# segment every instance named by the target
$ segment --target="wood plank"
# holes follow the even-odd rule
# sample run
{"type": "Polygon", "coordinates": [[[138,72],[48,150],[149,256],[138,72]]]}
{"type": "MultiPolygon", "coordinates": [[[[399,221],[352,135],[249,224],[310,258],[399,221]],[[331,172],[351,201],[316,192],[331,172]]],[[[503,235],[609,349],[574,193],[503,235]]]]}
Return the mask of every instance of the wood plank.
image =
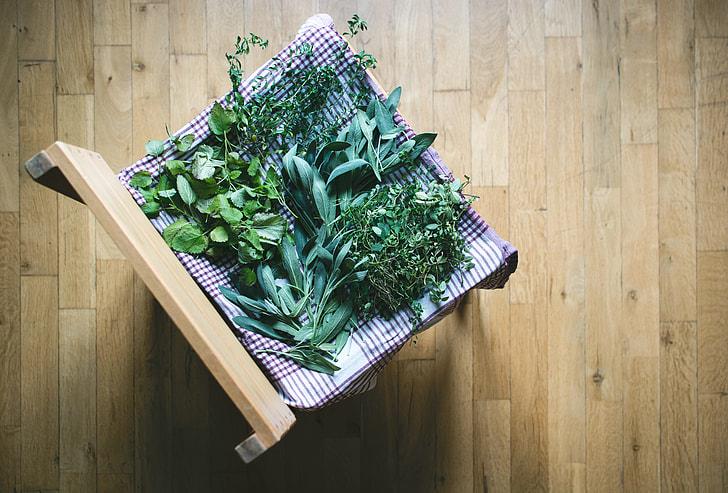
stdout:
{"type": "MultiPolygon", "coordinates": [[[[94,124],[95,148],[107,160],[114,171],[118,171],[130,164],[132,160],[132,109],[131,54],[129,46],[104,46],[95,48],[94,54],[95,68],[94,124]]],[[[95,243],[97,259],[123,259],[123,256],[103,228],[97,222],[95,243]]]]}
{"type": "Polygon", "coordinates": [[[7,2],[4,6],[5,14],[0,20],[0,73],[5,74],[0,80],[0,127],[5,129],[0,135],[0,212],[19,212],[19,171],[18,160],[19,156],[18,115],[18,76],[17,51],[18,47],[17,10],[16,2],[7,2]]]}
{"type": "Polygon", "coordinates": [[[170,130],[174,131],[180,128],[190,121],[207,106],[207,55],[202,55],[171,55],[170,60],[170,99],[172,103],[170,107],[170,130]]]}
{"type": "MultiPolygon", "coordinates": [[[[397,491],[397,470],[398,405],[399,401],[398,390],[399,364],[395,361],[387,365],[382,372],[377,375],[376,388],[362,396],[361,450],[361,486],[363,491],[375,491],[384,493],[397,491]],[[377,471],[376,475],[371,473],[377,471]]],[[[300,428],[305,423],[301,423],[296,427],[300,428]]]]}
{"type": "Polygon", "coordinates": [[[474,446],[474,486],[473,491],[491,491],[506,492],[510,491],[511,468],[510,443],[510,400],[474,400],[474,434],[473,438],[474,446]]]}
{"type": "Polygon", "coordinates": [[[21,453],[21,430],[20,426],[0,426],[0,487],[4,491],[21,491],[20,467],[21,453]]]}
{"type": "Polygon", "coordinates": [[[698,252],[697,281],[698,359],[699,393],[728,393],[728,358],[725,353],[728,342],[728,332],[725,325],[728,318],[728,300],[725,295],[728,291],[728,252],[698,252]]]}
{"type": "MultiPolygon", "coordinates": [[[[95,219],[87,207],[67,197],[58,196],[59,240],[58,244],[59,280],[59,307],[64,308],[95,308],[95,266],[96,262],[95,239],[95,219]]],[[[59,140],[89,148],[93,147],[94,137],[94,99],[92,95],[57,96],[57,131],[59,140]],[[79,119],[86,125],[79,125],[79,119]]]]}
{"type": "MultiPolygon", "coordinates": [[[[510,176],[509,180],[511,206],[513,211],[546,211],[546,169],[544,156],[545,146],[545,130],[544,126],[545,110],[545,96],[543,91],[514,92],[509,93],[509,133],[508,138],[510,176]]],[[[518,296],[515,302],[528,302],[531,300],[521,300],[518,296]]],[[[477,163],[473,162],[474,168],[477,163]]]]}
{"type": "Polygon", "coordinates": [[[622,303],[623,320],[630,322],[629,338],[626,342],[624,350],[625,355],[658,357],[659,353],[659,246],[657,213],[658,209],[658,184],[657,145],[624,145],[622,153],[622,204],[628,204],[629,207],[622,206],[622,303]]]}
{"type": "Polygon", "coordinates": [[[97,341],[97,365],[97,458],[99,474],[134,474],[134,392],[133,331],[133,272],[129,263],[123,260],[97,260],[97,341]]]}
{"type": "Polygon", "coordinates": [[[463,302],[456,310],[439,324],[436,329],[436,352],[435,369],[437,400],[436,407],[436,444],[436,489],[447,491],[473,491],[473,424],[472,321],[473,303],[463,302]]]}
{"type": "Polygon", "coordinates": [[[698,104],[702,109],[714,103],[724,103],[728,101],[728,76],[726,72],[728,65],[726,58],[727,47],[724,39],[716,38],[699,38],[695,41],[697,46],[696,57],[696,74],[698,90],[698,104]]]}
{"type": "Polygon", "coordinates": [[[695,75],[694,6],[694,0],[657,0],[657,50],[658,72],[658,108],[692,108],[695,103],[694,97],[695,75]]]}
{"type": "MultiPolygon", "coordinates": [[[[546,0],[544,6],[545,28],[545,35],[557,37],[573,37],[582,35],[582,4],[581,0],[546,0]]],[[[595,8],[599,8],[598,3],[595,8]]]]}
{"type": "Polygon", "coordinates": [[[470,96],[472,171],[473,184],[477,186],[506,186],[509,182],[509,107],[507,87],[507,64],[508,56],[507,45],[508,35],[507,30],[508,20],[507,3],[495,0],[480,0],[472,3],[470,15],[470,96]]]}
{"type": "Polygon", "coordinates": [[[621,58],[620,62],[621,116],[621,140],[623,144],[632,143],[657,143],[657,79],[656,22],[655,2],[651,0],[621,0],[621,39],[620,46],[621,58]]]}
{"type": "Polygon", "coordinates": [[[623,466],[623,441],[622,402],[614,400],[587,399],[586,409],[587,421],[587,437],[586,490],[597,492],[610,492],[622,490],[623,466]]]}
{"type": "Polygon", "coordinates": [[[694,13],[696,26],[696,36],[703,37],[723,37],[728,36],[728,10],[722,0],[696,0],[694,13]]]}
{"type": "Polygon", "coordinates": [[[126,0],[93,0],[93,8],[94,42],[95,46],[108,45],[129,45],[131,42],[131,15],[130,2],[126,0]]]}
{"type": "Polygon", "coordinates": [[[58,291],[57,278],[52,276],[22,276],[21,281],[21,394],[22,427],[21,432],[21,476],[23,488],[30,490],[55,490],[59,488],[59,395],[58,380],[59,376],[58,329],[58,291]]]}
{"type": "MultiPolygon", "coordinates": [[[[587,400],[622,401],[622,358],[624,338],[629,338],[629,333],[623,334],[622,306],[622,285],[621,212],[620,190],[615,188],[601,188],[587,194],[585,226],[586,252],[585,261],[586,277],[585,294],[586,316],[586,358],[587,400]]],[[[587,440],[596,439],[595,448],[602,442],[602,424],[596,423],[596,430],[587,429],[587,440]]],[[[612,418],[614,410],[604,407],[594,407],[594,417],[612,418]]],[[[618,429],[612,430],[612,434],[621,435],[621,423],[612,423],[620,425],[618,429]]]]}
{"type": "Polygon", "coordinates": [[[206,23],[206,0],[175,0],[169,3],[169,39],[171,54],[205,54],[207,34],[206,23]]]}
{"type": "Polygon", "coordinates": [[[616,188],[597,188],[587,193],[585,207],[585,262],[586,278],[585,293],[586,315],[586,384],[587,388],[586,415],[586,471],[588,491],[613,491],[621,489],[623,468],[623,433],[622,398],[623,378],[622,357],[624,338],[630,336],[622,333],[621,244],[620,190],[616,188]]]}
{"type": "Polygon", "coordinates": [[[18,40],[18,60],[29,61],[47,61],[54,60],[56,55],[55,32],[55,15],[54,0],[29,0],[18,2],[17,18],[18,40]]]}
{"type": "Polygon", "coordinates": [[[140,491],[167,491],[171,489],[172,449],[172,413],[170,357],[172,323],[139,277],[135,274],[133,284],[133,343],[134,373],[133,377],[134,395],[134,470],[135,490],[140,491]]]}
{"type": "Polygon", "coordinates": [[[171,372],[171,388],[172,410],[171,422],[173,427],[171,440],[175,458],[171,461],[172,473],[172,491],[179,491],[188,488],[193,491],[203,491],[208,488],[209,474],[209,466],[208,462],[210,426],[209,411],[209,372],[179,331],[172,330],[171,372]]]}
{"type": "Polygon", "coordinates": [[[433,0],[433,29],[432,33],[433,41],[433,86],[436,91],[470,90],[470,31],[469,27],[470,5],[469,0],[433,0]]]}
{"type": "Polygon", "coordinates": [[[104,156],[114,171],[118,171],[130,164],[132,160],[131,144],[132,136],[132,111],[131,52],[129,46],[102,46],[96,48],[94,52],[95,66],[95,90],[94,119],[95,150],[104,156]]]}
{"type": "Polygon", "coordinates": [[[61,489],[71,491],[96,491],[96,314],[93,309],[61,309],[59,313],[59,370],[60,454],[59,461],[61,489]]]}
{"type": "Polygon", "coordinates": [[[697,249],[702,250],[728,250],[728,223],[724,220],[728,212],[728,171],[725,166],[725,156],[728,151],[728,140],[724,136],[728,129],[728,106],[724,104],[715,104],[728,101],[728,78],[726,74],[728,70],[728,48],[724,40],[716,39],[699,39],[697,52],[698,70],[698,160],[696,183],[697,217],[697,249]]]}
{"type": "MultiPolygon", "coordinates": [[[[319,417],[323,424],[322,431],[323,436],[322,451],[323,463],[330,464],[331,468],[327,484],[323,485],[323,491],[334,493],[340,491],[360,492],[362,475],[361,464],[361,402],[362,396],[355,396],[321,410],[319,417]]],[[[269,469],[273,471],[278,470],[278,465],[274,462],[269,469]]],[[[285,483],[283,483],[281,491],[285,491],[285,483]]],[[[278,483],[273,486],[278,487],[278,483]]]]}
{"type": "Polygon", "coordinates": [[[545,64],[544,39],[545,31],[543,7],[536,2],[526,2],[515,0],[508,0],[508,57],[509,61],[508,74],[508,89],[512,91],[521,90],[545,90],[545,64]]]}
{"type": "Polygon", "coordinates": [[[549,488],[548,379],[548,333],[547,310],[545,298],[541,298],[537,304],[510,304],[511,336],[511,346],[518,349],[513,351],[511,358],[511,396],[510,453],[512,466],[510,488],[514,491],[523,491],[529,489],[544,491],[549,488]]]}
{"type": "Polygon", "coordinates": [[[399,360],[398,417],[398,430],[397,435],[398,457],[397,491],[406,491],[431,492],[435,491],[436,471],[435,467],[436,461],[436,415],[435,408],[437,404],[435,381],[436,379],[435,362],[431,360],[399,360]]]}
{"type": "Polygon", "coordinates": [[[466,176],[471,176],[470,124],[469,106],[470,102],[470,96],[469,91],[435,91],[434,96],[434,129],[438,135],[435,146],[443,159],[455,177],[462,179],[466,176]]]}
{"type": "Polygon", "coordinates": [[[660,387],[661,486],[664,491],[698,491],[698,426],[697,339],[695,322],[666,322],[661,324],[660,387]]]}
{"type": "Polygon", "coordinates": [[[724,491],[728,485],[728,400],[724,394],[707,394],[699,396],[699,436],[698,440],[699,448],[698,452],[700,473],[699,483],[700,491],[707,492],[715,492],[724,491]]]}
{"type": "Polygon", "coordinates": [[[666,109],[659,112],[658,170],[659,190],[659,236],[660,270],[659,274],[660,312],[660,321],[696,320],[696,193],[695,189],[696,161],[695,122],[693,109],[666,109]]]}
{"type": "Polygon", "coordinates": [[[400,111],[407,116],[408,122],[418,132],[425,132],[434,128],[433,97],[434,80],[432,71],[433,57],[433,42],[430,36],[422,38],[421,33],[426,32],[432,32],[433,27],[432,6],[431,0],[422,1],[410,0],[404,0],[395,4],[395,27],[394,31],[395,43],[397,47],[395,59],[395,72],[398,84],[403,88],[400,106],[400,111]]]}
{"type": "Polygon", "coordinates": [[[57,90],[59,94],[93,94],[94,86],[93,41],[93,0],[56,0],[57,46],[56,52],[57,62],[57,90]]]}
{"type": "Polygon", "coordinates": [[[626,357],[624,363],[625,370],[624,407],[623,411],[624,427],[624,489],[630,491],[654,491],[660,488],[660,438],[659,407],[659,357],[651,357],[637,356],[635,357],[626,357]]]}
{"type": "Polygon", "coordinates": [[[590,191],[599,188],[619,187],[621,178],[620,159],[620,40],[620,2],[593,2],[585,0],[583,10],[583,77],[582,81],[583,95],[583,154],[586,190],[590,191]]]}
{"type": "MultiPolygon", "coordinates": [[[[20,180],[20,217],[21,273],[28,275],[56,275],[58,270],[57,193],[39,186],[24,172],[20,180]]],[[[55,138],[55,69],[53,63],[43,62],[26,62],[19,65],[19,114],[20,158],[23,162],[44,147],[51,144],[55,138]]]]}
{"type": "MultiPolygon", "coordinates": [[[[470,294],[473,300],[473,386],[474,400],[506,400],[510,398],[510,368],[511,364],[509,291],[507,287],[500,290],[478,290],[470,294]]],[[[480,197],[475,203],[476,210],[501,234],[508,237],[508,189],[504,187],[491,187],[485,188],[477,187],[471,192],[480,197]]],[[[475,479],[478,480],[478,470],[476,461],[475,479]]],[[[507,412],[510,416],[510,405],[507,412]]]]}
{"type": "Polygon", "coordinates": [[[144,145],[149,139],[165,139],[165,127],[169,122],[170,107],[169,92],[169,25],[168,6],[164,4],[133,4],[132,9],[132,28],[134,34],[131,47],[132,67],[132,154],[139,157],[145,154],[144,145]]]}
{"type": "Polygon", "coordinates": [[[21,426],[21,407],[19,397],[21,390],[21,371],[20,280],[20,257],[18,236],[19,230],[19,221],[17,213],[0,213],[0,304],[2,311],[0,317],[0,426],[12,428],[21,426]]]}
{"type": "Polygon", "coordinates": [[[207,49],[208,60],[207,69],[207,79],[208,83],[207,96],[208,100],[220,98],[230,90],[230,84],[227,72],[228,65],[224,53],[234,50],[235,37],[239,34],[248,32],[252,29],[255,33],[255,27],[246,26],[243,5],[237,0],[219,0],[207,2],[206,25],[207,32],[215,33],[207,38],[207,49]]]}
{"type": "Polygon", "coordinates": [[[546,135],[547,201],[549,208],[547,216],[547,253],[549,260],[548,333],[548,365],[549,373],[548,396],[549,430],[548,434],[550,487],[557,490],[574,487],[583,489],[584,485],[573,482],[583,480],[583,465],[586,459],[585,442],[585,339],[584,287],[583,172],[581,141],[581,46],[578,38],[546,38],[546,135]]]}

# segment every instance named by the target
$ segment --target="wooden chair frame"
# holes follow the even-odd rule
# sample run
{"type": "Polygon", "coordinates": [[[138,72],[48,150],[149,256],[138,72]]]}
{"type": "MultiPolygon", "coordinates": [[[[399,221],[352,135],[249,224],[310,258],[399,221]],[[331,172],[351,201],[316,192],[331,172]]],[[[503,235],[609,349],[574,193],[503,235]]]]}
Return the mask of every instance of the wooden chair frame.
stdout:
{"type": "Polygon", "coordinates": [[[294,415],[238,340],[204,293],[185,269],[99,153],[60,142],[55,143],[26,161],[25,168],[34,180],[43,185],[87,205],[198,355],[252,427],[253,433],[235,448],[244,462],[250,462],[278,442],[295,423],[294,415]]]}

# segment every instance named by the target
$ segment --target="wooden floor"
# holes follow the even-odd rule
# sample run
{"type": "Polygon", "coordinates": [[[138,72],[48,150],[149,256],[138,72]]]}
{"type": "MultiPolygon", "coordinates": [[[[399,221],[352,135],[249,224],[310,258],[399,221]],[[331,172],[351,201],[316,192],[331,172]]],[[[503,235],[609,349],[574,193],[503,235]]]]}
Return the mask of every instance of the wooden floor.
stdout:
{"type": "MultiPolygon", "coordinates": [[[[627,491],[728,491],[728,3],[720,0],[548,0],[544,3],[515,0],[244,1],[182,0],[139,4],[113,0],[0,0],[0,491],[207,491],[458,492],[554,490],[627,491]],[[85,208],[34,185],[17,166],[56,138],[98,150],[119,170],[142,154],[145,140],[163,137],[165,123],[175,130],[214,97],[226,91],[224,52],[237,34],[250,30],[269,38],[276,49],[290,39],[307,15],[329,10],[340,25],[354,11],[369,19],[370,29],[359,42],[380,59],[379,77],[389,89],[397,82],[404,86],[403,111],[420,131],[439,131],[437,147],[457,174],[471,175],[481,213],[520,249],[520,267],[505,291],[473,293],[457,314],[423,335],[386,368],[375,391],[320,412],[303,415],[283,443],[250,466],[242,465],[231,448],[247,433],[245,423],[85,208]]],[[[257,53],[247,65],[254,69],[264,57],[257,53]]]]}

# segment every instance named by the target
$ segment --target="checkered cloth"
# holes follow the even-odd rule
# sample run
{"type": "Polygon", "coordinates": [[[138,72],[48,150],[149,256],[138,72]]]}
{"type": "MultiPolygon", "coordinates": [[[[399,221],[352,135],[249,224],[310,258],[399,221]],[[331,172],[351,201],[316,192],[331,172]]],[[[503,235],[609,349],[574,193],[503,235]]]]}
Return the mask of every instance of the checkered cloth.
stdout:
{"type": "MultiPolygon", "coordinates": [[[[255,352],[261,349],[286,350],[286,345],[235,326],[230,320],[243,312],[226,300],[219,291],[220,286],[231,287],[229,276],[235,267],[234,259],[214,263],[209,259],[176,252],[180,261],[228,321],[231,329],[264,371],[285,402],[292,407],[303,409],[315,409],[371,389],[376,384],[376,376],[393,356],[413,335],[409,311],[402,311],[389,321],[377,318],[360,324],[349,339],[337,362],[341,369],[331,376],[306,369],[289,359],[272,354],[255,352]]],[[[464,272],[456,272],[446,289],[447,300],[435,306],[425,295],[422,301],[424,309],[422,331],[453,311],[466,292],[473,288],[493,289],[502,287],[516,267],[517,253],[514,247],[500,238],[471,207],[461,222],[460,230],[467,242],[476,267],[464,272]]],[[[277,56],[284,62],[290,58],[292,50],[307,42],[313,47],[313,54],[307,57],[296,57],[294,63],[304,66],[327,62],[343,40],[334,29],[330,16],[320,15],[308,20],[292,43],[277,56]]],[[[134,173],[147,169],[155,177],[166,160],[184,158],[167,140],[164,153],[158,157],[147,156],[120,172],[118,177],[140,205],[145,201],[138,192],[128,185],[134,173]]],[[[406,176],[395,173],[391,179],[402,182],[418,178],[426,182],[436,179],[453,180],[452,175],[434,150],[430,149],[422,155],[422,167],[406,176]]],[[[211,105],[175,134],[180,136],[190,133],[195,134],[195,147],[210,135],[207,124],[211,105]]],[[[248,98],[255,90],[253,80],[269,66],[270,61],[241,84],[240,91],[248,98]]],[[[168,214],[164,213],[150,221],[160,232],[175,219],[168,214]]],[[[405,126],[407,135],[410,139],[415,134],[401,115],[396,115],[395,122],[405,126]]],[[[383,98],[385,93],[375,80],[367,79],[372,91],[383,98]]],[[[340,74],[344,74],[346,65],[356,63],[350,51],[341,65],[340,74]]]]}

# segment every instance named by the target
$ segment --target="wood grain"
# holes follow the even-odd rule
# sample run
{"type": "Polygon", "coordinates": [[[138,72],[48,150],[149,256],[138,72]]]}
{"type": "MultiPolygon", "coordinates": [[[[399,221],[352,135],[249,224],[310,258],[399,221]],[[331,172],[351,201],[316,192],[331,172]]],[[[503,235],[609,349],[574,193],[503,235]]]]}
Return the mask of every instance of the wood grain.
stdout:
{"type": "Polygon", "coordinates": [[[61,490],[96,491],[96,438],[97,434],[96,423],[96,312],[92,309],[61,309],[59,313],[59,368],[60,456],[59,461],[61,490]]]}
{"type": "Polygon", "coordinates": [[[17,52],[18,48],[17,9],[16,2],[7,2],[3,6],[5,14],[0,21],[0,73],[5,74],[0,80],[0,127],[6,130],[0,133],[0,212],[18,212],[19,207],[18,130],[18,73],[17,52]]]}
{"type": "Polygon", "coordinates": [[[56,25],[58,30],[56,51],[57,65],[57,89],[59,94],[94,94],[93,35],[93,0],[56,0],[56,25]]]}
{"type": "MultiPolygon", "coordinates": [[[[22,173],[20,183],[20,215],[21,273],[27,275],[56,275],[58,271],[57,197],[55,192],[45,189],[39,189],[27,174],[22,173]]],[[[24,62],[19,65],[19,102],[18,119],[20,159],[23,161],[30,158],[37,150],[51,144],[55,138],[55,68],[52,62],[24,62]]]]}
{"type": "Polygon", "coordinates": [[[21,341],[21,409],[22,417],[21,440],[21,478],[23,487],[32,490],[57,490],[59,486],[59,402],[58,290],[57,278],[52,276],[22,276],[20,285],[21,341]]]}
{"type": "Polygon", "coordinates": [[[17,19],[18,41],[17,60],[22,61],[47,61],[55,59],[56,49],[55,15],[54,0],[30,0],[18,2],[17,19]]]}

